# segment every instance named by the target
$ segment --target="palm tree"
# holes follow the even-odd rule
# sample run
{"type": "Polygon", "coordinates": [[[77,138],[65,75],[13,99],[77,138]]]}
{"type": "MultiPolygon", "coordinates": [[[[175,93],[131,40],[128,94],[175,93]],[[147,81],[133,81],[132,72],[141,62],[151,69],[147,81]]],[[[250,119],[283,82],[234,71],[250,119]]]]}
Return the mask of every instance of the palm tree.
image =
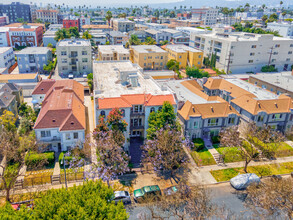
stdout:
{"type": "Polygon", "coordinates": [[[283,3],[283,1],[280,1],[280,9],[282,7],[283,3]]]}
{"type": "Polygon", "coordinates": [[[264,25],[268,19],[268,16],[267,15],[263,15],[262,19],[263,23],[264,25]]]}
{"type": "Polygon", "coordinates": [[[105,17],[108,22],[108,25],[110,25],[110,21],[113,16],[111,11],[107,11],[106,14],[106,16],[105,17]]]}
{"type": "Polygon", "coordinates": [[[284,21],[284,17],[285,17],[287,13],[288,12],[284,11],[283,10],[282,15],[284,21]]]}

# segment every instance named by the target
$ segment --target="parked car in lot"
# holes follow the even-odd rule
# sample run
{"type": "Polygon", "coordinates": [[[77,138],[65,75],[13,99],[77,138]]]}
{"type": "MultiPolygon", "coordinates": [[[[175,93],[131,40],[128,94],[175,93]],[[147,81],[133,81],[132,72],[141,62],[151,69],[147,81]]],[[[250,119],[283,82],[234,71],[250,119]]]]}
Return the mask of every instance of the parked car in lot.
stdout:
{"type": "Polygon", "coordinates": [[[252,173],[245,173],[247,174],[242,174],[238,175],[230,180],[230,184],[236,189],[239,190],[243,190],[247,188],[250,184],[254,183],[258,184],[260,183],[260,179],[256,174],[252,173]]]}
{"type": "Polygon", "coordinates": [[[122,204],[130,204],[131,202],[131,200],[130,195],[128,191],[116,191],[115,190],[114,195],[112,199],[112,201],[115,201],[115,205],[116,204],[121,201],[124,203],[122,204]]]}
{"type": "Polygon", "coordinates": [[[147,197],[150,196],[154,196],[154,198],[158,198],[161,194],[161,191],[158,185],[153,185],[149,186],[145,186],[140,189],[138,189],[134,190],[134,200],[137,202],[141,201],[147,197]]]}

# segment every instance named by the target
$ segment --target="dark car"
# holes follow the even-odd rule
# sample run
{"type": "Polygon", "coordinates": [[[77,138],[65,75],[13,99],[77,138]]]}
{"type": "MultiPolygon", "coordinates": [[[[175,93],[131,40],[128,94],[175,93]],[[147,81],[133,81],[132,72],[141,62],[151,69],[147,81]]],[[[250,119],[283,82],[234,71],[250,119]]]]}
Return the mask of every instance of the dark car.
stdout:
{"type": "Polygon", "coordinates": [[[149,196],[153,196],[158,199],[158,198],[161,194],[161,191],[158,185],[153,185],[149,186],[145,186],[140,189],[138,189],[134,190],[134,199],[137,203],[138,202],[144,199],[149,196]]]}

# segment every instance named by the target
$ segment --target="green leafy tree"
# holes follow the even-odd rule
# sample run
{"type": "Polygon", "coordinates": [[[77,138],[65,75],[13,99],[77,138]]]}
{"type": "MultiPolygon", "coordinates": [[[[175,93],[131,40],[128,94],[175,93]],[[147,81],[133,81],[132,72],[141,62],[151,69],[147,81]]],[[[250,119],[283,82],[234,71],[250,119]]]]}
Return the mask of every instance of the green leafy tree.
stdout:
{"type": "Polygon", "coordinates": [[[55,37],[54,39],[57,41],[64,40],[62,39],[70,38],[71,35],[70,34],[67,29],[63,28],[61,30],[60,28],[57,32],[56,30],[55,37]]]}
{"type": "Polygon", "coordinates": [[[16,131],[16,126],[15,124],[17,119],[14,114],[10,111],[5,110],[1,116],[0,117],[0,126],[5,128],[6,130],[11,131],[16,131]]]}
{"type": "Polygon", "coordinates": [[[53,46],[50,42],[47,46],[47,47],[52,48],[53,48],[53,46]]]}
{"type": "Polygon", "coordinates": [[[87,75],[88,83],[90,90],[90,92],[93,92],[93,73],[91,73],[87,75]]]}
{"type": "Polygon", "coordinates": [[[152,139],[156,137],[156,133],[157,133],[159,129],[163,128],[166,126],[170,126],[171,129],[179,129],[178,123],[177,123],[176,119],[176,115],[173,107],[170,102],[164,102],[164,103],[161,109],[156,112],[155,111],[151,112],[148,119],[149,127],[147,130],[147,139],[152,139]]]}
{"type": "Polygon", "coordinates": [[[154,39],[150,37],[146,37],[146,39],[144,43],[144,44],[149,45],[154,45],[158,43],[154,40],[154,39]]]}
{"type": "Polygon", "coordinates": [[[186,73],[189,77],[198,78],[209,77],[209,74],[206,72],[197,68],[198,67],[188,67],[187,65],[186,69],[186,73]]]}
{"type": "Polygon", "coordinates": [[[277,68],[276,68],[272,65],[268,66],[267,64],[265,67],[264,65],[261,69],[261,72],[277,72],[278,71],[277,68]]]}
{"type": "Polygon", "coordinates": [[[69,29],[69,33],[71,37],[79,38],[80,37],[79,32],[77,27],[70,27],[69,29]]]}
{"type": "Polygon", "coordinates": [[[75,186],[66,190],[65,188],[59,189],[53,189],[45,192],[43,196],[34,200],[34,207],[33,211],[24,207],[20,212],[13,210],[9,204],[1,208],[0,209],[0,218],[3,219],[115,219],[124,220],[128,219],[128,215],[121,201],[116,205],[111,199],[113,195],[113,189],[108,187],[100,181],[95,182],[89,181],[84,184],[79,186],[75,186]]]}
{"type": "Polygon", "coordinates": [[[83,34],[82,38],[85,39],[92,39],[92,35],[87,31],[86,30],[83,34]]]}

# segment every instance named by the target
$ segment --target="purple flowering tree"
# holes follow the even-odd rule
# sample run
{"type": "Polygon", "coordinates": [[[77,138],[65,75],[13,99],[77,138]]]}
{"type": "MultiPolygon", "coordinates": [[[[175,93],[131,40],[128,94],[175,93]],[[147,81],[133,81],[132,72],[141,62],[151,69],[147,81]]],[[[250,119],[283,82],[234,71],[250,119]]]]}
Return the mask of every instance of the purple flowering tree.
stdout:
{"type": "Polygon", "coordinates": [[[119,175],[123,175],[125,173],[129,171],[128,165],[129,159],[128,155],[124,152],[123,148],[119,145],[113,137],[114,134],[111,130],[107,132],[101,132],[96,135],[100,138],[96,139],[95,146],[97,150],[97,164],[93,164],[90,170],[86,174],[86,178],[90,179],[99,178],[106,182],[110,188],[110,181],[117,179],[119,175]]]}
{"type": "Polygon", "coordinates": [[[185,141],[180,131],[169,126],[165,126],[156,132],[155,137],[146,141],[145,145],[142,146],[143,154],[143,164],[151,164],[156,172],[161,173],[168,174],[171,179],[175,174],[179,169],[183,169],[187,168],[188,158],[183,148],[183,144],[185,144],[185,141]]]}

